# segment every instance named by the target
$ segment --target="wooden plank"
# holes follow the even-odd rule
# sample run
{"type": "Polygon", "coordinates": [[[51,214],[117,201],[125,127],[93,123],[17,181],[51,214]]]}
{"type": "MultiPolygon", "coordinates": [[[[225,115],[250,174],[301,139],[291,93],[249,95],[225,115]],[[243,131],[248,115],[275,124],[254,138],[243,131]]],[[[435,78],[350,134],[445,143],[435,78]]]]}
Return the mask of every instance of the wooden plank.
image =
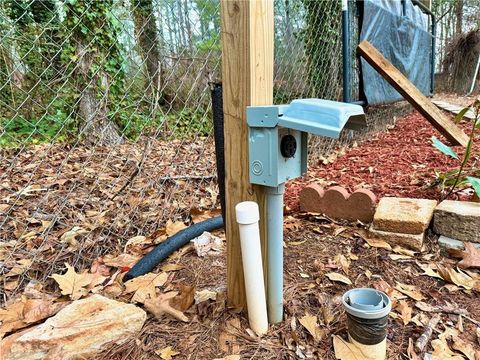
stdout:
{"type": "Polygon", "coordinates": [[[249,179],[246,107],[250,105],[269,105],[273,103],[273,46],[274,42],[273,21],[273,0],[221,0],[222,49],[222,70],[225,148],[226,192],[226,219],[225,224],[227,244],[227,298],[229,306],[239,309],[246,308],[245,294],[239,234],[234,211],[235,205],[242,201],[253,200],[259,204],[261,219],[260,224],[264,265],[266,265],[266,198],[263,187],[250,185],[249,179]]]}
{"type": "Polygon", "coordinates": [[[381,75],[408,101],[443,135],[454,145],[461,145],[466,148],[469,138],[465,133],[451,121],[443,115],[441,111],[425,96],[396,68],[373,46],[367,41],[362,41],[358,47],[359,54],[381,75]]]}

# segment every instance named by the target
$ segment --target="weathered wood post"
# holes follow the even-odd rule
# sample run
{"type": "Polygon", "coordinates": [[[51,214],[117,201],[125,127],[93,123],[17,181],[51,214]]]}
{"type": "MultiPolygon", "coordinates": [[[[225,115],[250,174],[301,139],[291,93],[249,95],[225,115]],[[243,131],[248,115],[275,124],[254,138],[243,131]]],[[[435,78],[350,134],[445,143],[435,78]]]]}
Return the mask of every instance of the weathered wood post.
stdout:
{"type": "Polygon", "coordinates": [[[246,302],[241,255],[239,231],[235,219],[235,205],[241,201],[252,200],[259,204],[261,220],[260,224],[264,270],[266,263],[266,209],[264,188],[250,185],[249,178],[248,153],[248,132],[246,120],[246,107],[250,105],[269,105],[273,103],[274,20],[272,0],[221,0],[223,105],[224,113],[226,197],[226,217],[225,224],[227,244],[227,296],[228,304],[237,309],[246,308],[246,302]]]}

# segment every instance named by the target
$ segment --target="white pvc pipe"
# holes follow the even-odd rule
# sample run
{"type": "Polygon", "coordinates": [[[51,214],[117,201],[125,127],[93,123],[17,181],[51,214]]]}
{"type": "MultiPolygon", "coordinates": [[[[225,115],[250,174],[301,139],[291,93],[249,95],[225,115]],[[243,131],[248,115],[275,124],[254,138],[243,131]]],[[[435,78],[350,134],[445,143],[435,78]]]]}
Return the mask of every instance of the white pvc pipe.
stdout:
{"type": "Polygon", "coordinates": [[[250,327],[259,335],[267,333],[268,329],[268,322],[264,280],[259,225],[259,210],[257,202],[247,201],[236,204],[236,219],[239,226],[242,257],[248,312],[250,327]]]}

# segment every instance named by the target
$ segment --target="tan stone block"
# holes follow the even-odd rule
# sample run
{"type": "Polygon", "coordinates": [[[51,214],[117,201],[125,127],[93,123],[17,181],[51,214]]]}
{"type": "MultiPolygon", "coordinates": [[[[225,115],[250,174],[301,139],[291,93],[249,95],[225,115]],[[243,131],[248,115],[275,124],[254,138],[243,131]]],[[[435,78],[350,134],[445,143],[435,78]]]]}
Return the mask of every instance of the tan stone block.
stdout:
{"type": "Polygon", "coordinates": [[[407,198],[385,197],[380,200],[373,218],[373,225],[375,230],[384,231],[395,233],[408,234],[419,234],[424,232],[428,227],[433,216],[434,210],[437,204],[436,200],[418,199],[407,198]]]}
{"type": "Polygon", "coordinates": [[[480,203],[461,201],[443,200],[436,208],[434,212],[434,217],[433,228],[436,233],[452,238],[464,241],[468,241],[480,243],[480,203]]]}
{"type": "Polygon", "coordinates": [[[390,232],[377,230],[372,226],[369,231],[370,235],[377,238],[381,239],[393,246],[397,245],[419,251],[421,251],[423,244],[424,237],[424,233],[416,234],[410,234],[390,232]]]}

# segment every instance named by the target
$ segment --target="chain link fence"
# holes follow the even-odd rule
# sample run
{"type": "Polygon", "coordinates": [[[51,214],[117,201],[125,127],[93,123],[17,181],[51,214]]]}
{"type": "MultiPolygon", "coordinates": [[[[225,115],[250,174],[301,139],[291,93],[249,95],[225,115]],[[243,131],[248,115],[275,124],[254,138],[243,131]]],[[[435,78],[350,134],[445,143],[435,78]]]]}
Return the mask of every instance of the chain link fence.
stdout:
{"type": "MultiPolygon", "coordinates": [[[[84,270],[99,255],[121,253],[128,239],[138,235],[157,237],[168,222],[180,221],[189,222],[191,209],[208,209],[219,207],[212,130],[209,83],[221,79],[220,6],[217,0],[5,0],[0,3],[0,271],[2,303],[15,295],[32,279],[53,287],[49,278],[53,273],[62,271],[65,262],[84,270]]],[[[339,1],[277,0],[275,4],[275,69],[274,92],[275,103],[286,103],[295,98],[312,97],[342,100],[341,15],[339,1]]],[[[313,162],[337,149],[365,136],[345,133],[339,141],[312,139],[311,150],[313,162]]],[[[393,119],[390,107],[387,112],[370,112],[369,123],[375,131],[393,119]]],[[[357,17],[352,18],[352,58],[358,35],[357,17]]],[[[358,84],[358,71],[352,73],[353,84],[358,84]]]]}

